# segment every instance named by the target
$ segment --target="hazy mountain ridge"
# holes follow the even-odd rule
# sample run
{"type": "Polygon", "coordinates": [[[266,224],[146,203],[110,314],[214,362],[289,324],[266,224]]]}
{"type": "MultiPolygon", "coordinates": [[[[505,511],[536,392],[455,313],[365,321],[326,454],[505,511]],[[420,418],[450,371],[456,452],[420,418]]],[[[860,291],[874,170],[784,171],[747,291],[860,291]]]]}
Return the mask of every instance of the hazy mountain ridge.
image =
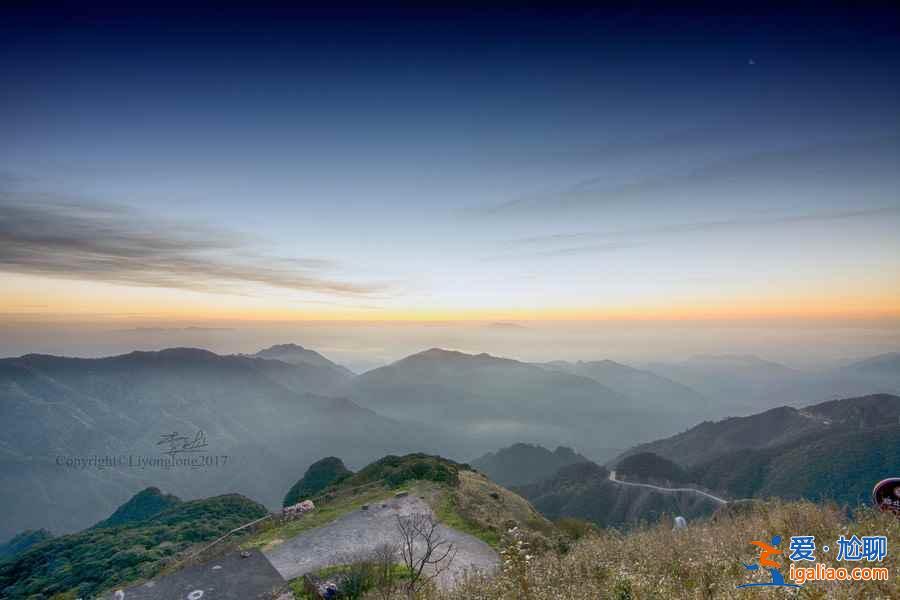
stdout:
{"type": "Polygon", "coordinates": [[[204,496],[231,490],[253,495],[274,507],[282,500],[284,479],[316,458],[341,450],[352,461],[365,462],[387,451],[430,449],[435,438],[409,429],[350,402],[317,394],[345,377],[332,369],[243,356],[223,356],[199,349],[178,348],[154,352],[136,352],[97,360],[35,355],[0,360],[0,418],[4,423],[0,476],[0,495],[7,512],[0,535],[7,536],[25,528],[47,527],[63,533],[96,523],[137,490],[156,485],[175,491],[182,497],[204,496]],[[165,458],[169,446],[160,436],[175,434],[188,438],[203,435],[203,456],[227,456],[228,463],[202,468],[80,468],[65,465],[66,460],[98,456],[165,458]]]}
{"type": "MultiPolygon", "coordinates": [[[[647,482],[665,487],[693,487],[710,490],[731,499],[777,497],[787,499],[833,500],[851,506],[868,503],[873,483],[900,470],[900,397],[881,394],[820,403],[801,409],[782,407],[747,417],[731,418],[716,422],[706,422],[670,438],[632,448],[610,464],[619,479],[647,482]]],[[[698,516],[712,512],[717,504],[690,492],[663,492],[620,485],[609,480],[609,470],[589,462],[561,467],[555,474],[538,482],[514,487],[550,518],[567,517],[585,518],[604,526],[630,524],[642,519],[655,519],[663,513],[698,516]]],[[[523,453],[506,454],[515,469],[529,470],[530,459],[523,453]]]]}
{"type": "MultiPolygon", "coordinates": [[[[136,352],[96,360],[36,354],[0,360],[0,418],[5,424],[0,447],[0,497],[8,512],[1,535],[43,527],[63,533],[97,522],[141,488],[158,485],[189,498],[236,490],[276,507],[283,499],[284,485],[318,457],[339,454],[356,466],[389,452],[429,451],[462,459],[527,439],[546,446],[568,445],[595,459],[609,458],[606,449],[665,435],[689,424],[660,409],[665,392],[636,399],[616,389],[626,384],[605,385],[594,378],[566,372],[572,363],[531,364],[496,356],[430,349],[353,378],[329,360],[324,366],[243,355],[220,355],[197,348],[175,348],[154,352],[136,352]],[[59,464],[56,459],[117,455],[163,457],[160,436],[176,432],[187,437],[203,431],[209,455],[228,455],[229,467],[191,470],[70,468],[59,464]]],[[[785,407],[750,417],[703,423],[679,435],[635,448],[655,452],[686,466],[745,449],[766,449],[831,426],[826,421],[859,422],[864,427],[894,415],[876,410],[879,400],[854,405],[821,403],[802,410],[785,407]]],[[[616,373],[676,390],[686,389],[654,374],[609,361],[574,363],[597,377],[616,373]]],[[[880,380],[890,381],[893,354],[844,366],[852,372],[878,370],[880,380]]],[[[732,357],[715,363],[771,367],[767,362],[732,357]]],[[[300,346],[276,346],[274,352],[294,352],[300,346]]]]}
{"type": "Polygon", "coordinates": [[[900,470],[900,397],[885,394],[825,402],[799,409],[782,407],[751,416],[704,423],[681,434],[631,449],[618,459],[626,461],[636,455],[651,455],[673,460],[686,468],[683,480],[738,498],[777,496],[788,499],[805,498],[815,500],[830,499],[853,506],[868,501],[872,486],[878,481],[900,470]]]}
{"type": "Polygon", "coordinates": [[[652,452],[686,466],[696,465],[736,451],[763,449],[790,443],[810,435],[821,435],[862,428],[869,428],[896,423],[900,417],[900,397],[887,394],[877,394],[862,397],[823,402],[800,409],[784,406],[745,417],[733,417],[714,422],[706,421],[680,434],[650,443],[638,445],[630,449],[619,458],[638,452],[652,452]]]}
{"type": "Polygon", "coordinates": [[[735,414],[746,415],[753,414],[765,409],[785,405],[797,407],[830,399],[848,398],[878,393],[900,394],[900,362],[897,353],[889,353],[859,360],[841,367],[806,371],[796,369],[751,355],[700,355],[681,362],[651,363],[646,367],[654,372],[689,386],[719,404],[735,407],[735,414]]]}
{"type": "Polygon", "coordinates": [[[880,480],[897,472],[900,467],[900,424],[862,430],[840,429],[825,434],[813,433],[784,444],[763,449],[734,452],[697,465],[689,471],[689,478],[694,482],[707,488],[721,491],[737,498],[748,497],[766,498],[774,496],[787,499],[831,500],[852,506],[869,503],[872,486],[880,480]]]}
{"type": "Polygon", "coordinates": [[[569,448],[560,445],[553,452],[539,445],[519,443],[484,455],[472,461],[472,466],[483,472],[494,481],[506,487],[535,483],[553,475],[562,467],[589,460],[569,448]]]}
{"type": "Polygon", "coordinates": [[[351,370],[328,359],[318,352],[293,343],[282,344],[274,345],[259,351],[252,356],[259,358],[276,360],[297,366],[300,365],[307,365],[332,369],[347,377],[351,377],[355,375],[351,370]]]}
{"type": "Polygon", "coordinates": [[[648,370],[639,369],[607,359],[608,360],[571,362],[557,361],[536,364],[539,366],[591,378],[621,394],[661,411],[694,415],[702,415],[725,408],[716,406],[698,392],[687,386],[648,370]]]}
{"type": "Polygon", "coordinates": [[[842,370],[854,372],[869,372],[881,375],[887,375],[895,378],[900,376],[900,352],[890,352],[856,361],[842,368],[842,370]]]}
{"type": "MultiPolygon", "coordinates": [[[[545,445],[565,444],[578,447],[585,453],[603,453],[610,447],[623,447],[636,439],[647,439],[678,426],[678,419],[661,422],[653,418],[656,407],[617,392],[591,378],[550,369],[511,359],[482,354],[474,355],[434,348],[363,374],[352,380],[342,392],[359,404],[392,418],[432,423],[467,435],[466,447],[458,450],[469,454],[488,451],[526,438],[545,445]]],[[[681,425],[694,421],[685,417],[681,425]]]]}
{"type": "Polygon", "coordinates": [[[561,468],[552,478],[533,484],[514,488],[548,518],[574,517],[588,520],[605,527],[620,527],[635,524],[642,520],[655,521],[664,514],[685,516],[691,519],[711,514],[718,508],[718,504],[698,494],[689,492],[675,493],[658,492],[651,489],[623,486],[609,480],[608,469],[588,461],[561,468]]]}

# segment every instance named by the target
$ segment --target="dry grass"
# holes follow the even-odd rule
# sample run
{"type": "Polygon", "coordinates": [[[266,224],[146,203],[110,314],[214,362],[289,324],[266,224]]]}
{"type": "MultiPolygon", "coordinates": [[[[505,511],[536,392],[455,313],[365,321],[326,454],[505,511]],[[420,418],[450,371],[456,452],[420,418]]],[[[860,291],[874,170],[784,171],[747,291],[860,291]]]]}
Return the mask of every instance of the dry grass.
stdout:
{"type": "Polygon", "coordinates": [[[891,546],[892,541],[900,540],[900,518],[864,509],[851,520],[838,507],[804,502],[789,503],[775,501],[746,507],[741,513],[693,523],[686,530],[672,531],[670,522],[623,533],[604,529],[575,543],[565,556],[550,551],[536,557],[517,533],[507,536],[503,572],[496,577],[471,579],[452,592],[431,594],[428,600],[536,600],[661,599],[754,598],[857,599],[900,598],[898,549],[891,546]],[[736,590],[737,585],[764,578],[746,571],[741,563],[755,563],[758,551],[748,543],[753,540],[770,540],[773,535],[782,535],[785,555],[778,559],[787,578],[787,549],[791,535],[815,535],[818,543],[817,559],[829,566],[863,566],[867,563],[835,562],[836,539],[841,535],[887,535],[889,554],[883,563],[868,563],[868,566],[886,566],[892,571],[889,582],[808,582],[802,590],[757,588],[736,590]],[[820,550],[823,543],[833,547],[827,555],[820,550]]]}
{"type": "Polygon", "coordinates": [[[551,544],[550,540],[556,533],[555,527],[523,498],[494,483],[482,474],[470,471],[462,471],[460,475],[460,485],[455,488],[442,488],[436,502],[430,501],[439,519],[447,525],[476,536],[495,548],[501,547],[503,534],[510,528],[516,526],[526,534],[530,543],[547,549],[551,544]]]}

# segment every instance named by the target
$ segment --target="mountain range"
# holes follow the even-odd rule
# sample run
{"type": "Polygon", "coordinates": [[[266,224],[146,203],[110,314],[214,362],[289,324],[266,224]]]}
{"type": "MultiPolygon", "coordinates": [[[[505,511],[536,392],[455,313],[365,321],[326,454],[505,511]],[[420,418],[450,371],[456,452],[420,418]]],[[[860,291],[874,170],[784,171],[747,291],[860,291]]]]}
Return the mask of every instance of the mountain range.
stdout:
{"type": "Polygon", "coordinates": [[[590,456],[609,456],[609,448],[626,448],[636,439],[653,439],[661,432],[696,422],[696,414],[683,413],[677,408],[662,411],[668,418],[660,419],[660,406],[656,399],[627,395],[594,378],[482,353],[475,355],[433,348],[363,374],[347,382],[340,392],[360,405],[397,420],[430,424],[462,438],[465,446],[451,449],[451,456],[462,450],[470,455],[527,439],[543,445],[567,444],[590,456]]]}
{"type": "Polygon", "coordinates": [[[681,361],[650,363],[647,368],[653,372],[688,386],[714,401],[716,405],[730,407],[733,415],[748,415],[770,408],[786,405],[795,407],[827,400],[853,397],[876,393],[900,394],[900,353],[889,353],[854,361],[838,367],[808,371],[795,369],[751,355],[700,355],[681,361]]]}
{"type": "Polygon", "coordinates": [[[221,356],[204,350],[178,348],[154,352],[138,352],[102,359],[82,359],[35,355],[0,360],[0,420],[4,426],[0,445],[0,498],[5,510],[0,540],[24,529],[47,528],[57,534],[94,524],[138,490],[153,485],[167,488],[188,499],[230,491],[251,494],[270,506],[278,506],[284,494],[283,484],[318,457],[339,451],[352,462],[363,463],[386,452],[427,449],[440,440],[359,407],[350,400],[319,395],[347,377],[340,369],[244,356],[221,356]],[[194,460],[194,465],[171,467],[162,461],[174,458],[194,460]]]}
{"type": "Polygon", "coordinates": [[[707,414],[718,409],[710,400],[692,388],[647,370],[634,368],[611,360],[581,361],[576,362],[558,361],[538,364],[539,366],[593,379],[627,397],[634,399],[651,408],[670,414],[683,414],[694,415],[707,414]]]}
{"type": "Polygon", "coordinates": [[[611,481],[609,470],[592,462],[583,462],[564,467],[547,480],[512,488],[527,499],[543,514],[551,519],[559,519],[564,517],[584,519],[605,527],[620,527],[633,525],[641,521],[653,522],[665,515],[680,515],[690,519],[711,515],[720,505],[704,496],[690,492],[674,493],[663,493],[648,488],[624,486],[611,481]]]}
{"type": "MultiPolygon", "coordinates": [[[[822,373],[804,373],[750,357],[698,358],[658,372],[609,361],[529,363],[485,354],[471,354],[434,348],[359,375],[302,346],[284,343],[250,355],[220,355],[201,349],[179,348],[90,359],[33,354],[0,360],[0,499],[5,509],[0,540],[26,529],[48,529],[58,535],[100,522],[137,491],[155,485],[188,499],[230,492],[253,496],[272,508],[283,502],[285,481],[294,481],[319,457],[340,455],[351,469],[386,453],[431,452],[463,460],[524,441],[548,447],[567,446],[576,456],[606,463],[628,447],[661,455],[687,468],[738,452],[765,450],[819,431],[836,432],[825,421],[855,423],[853,414],[840,413],[848,404],[797,409],[799,396],[788,396],[774,412],[710,422],[752,396],[766,408],[776,397],[757,400],[771,389],[766,373],[785,390],[827,388],[830,383],[890,392],[898,386],[898,353],[874,357],[822,373]],[[172,466],[173,458],[194,460],[194,465],[172,466]]],[[[561,457],[532,457],[528,470],[489,466],[504,463],[501,453],[480,463],[485,470],[510,485],[531,484],[551,475],[572,458],[564,449],[561,457]]],[[[710,465],[701,478],[711,486],[733,487],[710,465]]],[[[859,404],[852,409],[873,420],[891,418],[859,404]]],[[[835,397],[832,391],[816,400],[835,397]]]]}
{"type": "MultiPolygon", "coordinates": [[[[654,520],[664,513],[682,515],[691,518],[709,514],[719,507],[705,496],[688,491],[676,493],[645,487],[625,485],[612,481],[609,469],[616,469],[617,481],[642,482],[669,488],[688,487],[710,491],[730,499],[765,499],[771,497],[787,499],[829,500],[852,507],[870,502],[870,494],[875,482],[900,472],[900,396],[880,394],[825,402],[799,409],[783,406],[754,415],[706,422],[676,436],[636,446],[604,467],[588,462],[565,466],[547,479],[514,488],[550,518],[575,517],[587,519],[604,526],[628,525],[644,519],[654,520]]],[[[508,470],[527,469],[530,459],[523,453],[506,453],[508,470]]]]}
{"type": "Polygon", "coordinates": [[[474,460],[470,464],[484,473],[494,481],[504,486],[518,486],[537,482],[552,476],[563,467],[582,462],[587,462],[588,459],[569,448],[561,446],[552,451],[535,444],[519,443],[484,455],[474,460]]]}
{"type": "Polygon", "coordinates": [[[887,393],[825,402],[799,409],[783,406],[745,417],[734,417],[716,421],[705,421],[682,433],[667,438],[636,446],[625,453],[651,452],[686,466],[694,466],[729,454],[787,446],[802,440],[822,438],[900,424],[900,397],[887,393]]]}

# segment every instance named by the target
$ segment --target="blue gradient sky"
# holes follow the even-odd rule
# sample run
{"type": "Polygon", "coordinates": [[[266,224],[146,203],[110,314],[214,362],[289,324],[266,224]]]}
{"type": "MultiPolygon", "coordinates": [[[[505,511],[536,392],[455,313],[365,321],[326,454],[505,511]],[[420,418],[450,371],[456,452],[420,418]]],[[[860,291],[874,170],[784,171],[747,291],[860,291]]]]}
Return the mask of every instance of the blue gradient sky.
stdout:
{"type": "Polygon", "coordinates": [[[855,12],[825,5],[790,12],[760,4],[725,15],[708,8],[676,14],[641,2],[598,10],[341,9],[297,11],[111,8],[2,11],[0,141],[3,241],[0,270],[5,318],[85,317],[354,319],[722,317],[896,317],[900,311],[900,81],[900,40],[896,10],[869,7],[855,12]]]}

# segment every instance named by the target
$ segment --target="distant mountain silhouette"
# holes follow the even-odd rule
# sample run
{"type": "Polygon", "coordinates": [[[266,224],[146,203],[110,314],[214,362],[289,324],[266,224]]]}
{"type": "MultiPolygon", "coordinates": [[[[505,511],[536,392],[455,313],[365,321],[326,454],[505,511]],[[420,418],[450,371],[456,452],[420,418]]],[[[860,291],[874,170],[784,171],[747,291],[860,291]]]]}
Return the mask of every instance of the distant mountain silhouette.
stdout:
{"type": "Polygon", "coordinates": [[[610,481],[608,469],[587,461],[561,468],[553,477],[540,482],[514,488],[547,517],[553,519],[572,517],[588,520],[605,527],[618,527],[636,524],[641,521],[655,521],[664,515],[680,515],[690,519],[711,514],[720,506],[715,502],[693,492],[667,493],[645,488],[625,486],[610,481]]]}
{"type": "Polygon", "coordinates": [[[885,394],[825,402],[800,409],[781,407],[752,416],[705,423],[670,438],[638,446],[627,452],[624,457],[652,452],[687,466],[686,479],[702,486],[739,498],[777,496],[787,498],[830,499],[853,505],[867,502],[872,486],[879,480],[900,471],[900,397],[885,394]]]}
{"type": "Polygon", "coordinates": [[[790,442],[767,448],[734,452],[697,465],[690,469],[690,478],[699,485],[740,498],[753,497],[761,498],[778,497],[789,499],[830,500],[851,506],[869,503],[872,487],[880,480],[900,472],[900,425],[893,424],[877,428],[856,430],[838,427],[834,431],[811,434],[790,442]]]}
{"type": "Polygon", "coordinates": [[[790,407],[775,408],[751,416],[729,418],[714,422],[706,421],[680,434],[653,442],[636,446],[625,453],[652,452],[686,466],[695,465],[735,451],[762,449],[786,444],[811,435],[830,435],[836,432],[896,424],[900,415],[900,397],[884,394],[824,402],[801,409],[790,407]]]}
{"type": "Polygon", "coordinates": [[[333,369],[346,376],[352,376],[355,374],[345,367],[334,362],[328,359],[321,354],[315,351],[293,343],[274,345],[259,351],[252,356],[260,358],[276,360],[295,365],[308,365],[333,369]]]}
{"type": "MultiPolygon", "coordinates": [[[[900,471],[900,396],[881,394],[820,403],[802,409],[779,407],[752,416],[704,422],[676,436],[632,448],[612,464],[618,480],[645,482],[666,487],[699,487],[733,499],[778,497],[789,499],[833,500],[853,506],[868,503],[873,484],[900,471]]],[[[604,525],[620,525],[658,518],[663,513],[695,517],[715,511],[717,505],[689,492],[658,492],[651,489],[622,485],[609,480],[609,470],[589,462],[564,467],[546,480],[514,488],[550,518],[579,517],[604,525]]]]}
{"type": "Polygon", "coordinates": [[[669,487],[673,484],[682,484],[690,481],[690,475],[680,466],[672,461],[651,452],[639,452],[625,457],[616,465],[615,469],[618,476],[629,481],[648,482],[655,483],[669,487]]]}
{"type": "Polygon", "coordinates": [[[518,443],[485,455],[471,462],[472,466],[483,472],[494,481],[507,487],[537,482],[550,477],[562,467],[589,460],[567,447],[559,446],[552,452],[542,446],[522,443],[518,443]]]}
{"type": "Polygon", "coordinates": [[[646,405],[667,413],[688,414],[699,417],[706,416],[718,408],[699,393],[687,386],[647,370],[638,369],[610,360],[580,361],[576,362],[556,361],[540,364],[540,366],[590,378],[619,393],[636,400],[646,405]]]}
{"type": "Polygon", "coordinates": [[[624,447],[636,439],[650,439],[657,433],[695,422],[696,418],[659,419],[657,406],[640,398],[627,397],[589,378],[483,353],[475,355],[433,348],[363,374],[350,381],[345,394],[358,404],[395,419],[432,424],[466,437],[451,453],[472,455],[526,439],[545,445],[570,444],[593,456],[606,452],[608,447],[624,447]]]}
{"type": "Polygon", "coordinates": [[[0,537],[7,537],[22,529],[44,527],[63,533],[95,524],[143,487],[160,486],[185,498],[233,491],[249,494],[274,507],[281,503],[285,482],[318,457],[341,452],[347,459],[361,463],[390,451],[400,452],[432,448],[440,439],[429,431],[412,430],[343,399],[320,395],[348,377],[330,366],[293,365],[281,361],[244,356],[223,356],[201,349],[176,348],[153,352],[139,352],[99,359],[69,358],[35,354],[0,360],[0,422],[4,422],[4,438],[0,450],[0,499],[5,511],[0,537]],[[227,463],[197,468],[161,468],[134,466],[79,466],[72,461],[100,457],[165,459],[169,451],[197,435],[205,436],[198,456],[227,458],[227,463]],[[173,445],[161,437],[175,435],[183,439],[173,445]]]}
{"type": "Polygon", "coordinates": [[[893,352],[879,355],[865,359],[852,363],[845,368],[845,370],[878,375],[891,376],[889,377],[900,379],[900,352],[893,352]]]}
{"type": "Polygon", "coordinates": [[[691,387],[732,415],[745,415],[754,414],[766,409],[785,405],[797,407],[830,399],[846,398],[876,393],[900,394],[900,353],[890,353],[861,360],[840,368],[810,371],[802,371],[750,355],[710,355],[696,356],[683,362],[653,363],[647,367],[652,371],[691,387]]]}

